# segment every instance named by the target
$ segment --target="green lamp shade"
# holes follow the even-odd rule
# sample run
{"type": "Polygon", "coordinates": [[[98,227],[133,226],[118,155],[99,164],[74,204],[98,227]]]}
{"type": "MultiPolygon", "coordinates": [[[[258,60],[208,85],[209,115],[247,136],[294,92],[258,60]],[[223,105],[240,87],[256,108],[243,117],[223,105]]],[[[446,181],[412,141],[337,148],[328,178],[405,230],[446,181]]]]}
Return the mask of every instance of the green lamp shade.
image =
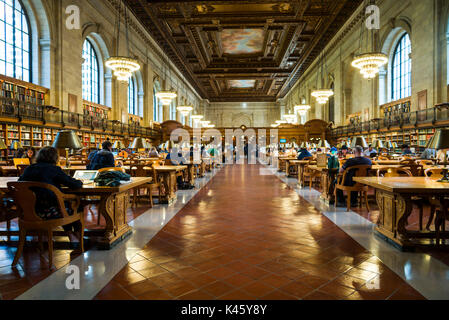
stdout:
{"type": "Polygon", "coordinates": [[[129,148],[132,149],[144,149],[146,148],[146,144],[145,140],[141,137],[136,137],[132,143],[131,144],[129,148]]]}
{"type": "Polygon", "coordinates": [[[71,149],[78,150],[83,148],[83,146],[78,136],[74,131],[70,130],[62,130],[64,131],[59,131],[53,143],[52,147],[56,148],[57,149],[71,149]]]}
{"type": "Polygon", "coordinates": [[[329,148],[327,149],[331,148],[330,144],[326,141],[328,140],[320,140],[317,146],[319,148],[329,148]]]}
{"type": "Polygon", "coordinates": [[[3,139],[0,139],[0,150],[4,150],[8,149],[8,148],[5,143],[3,139]]]}
{"type": "Polygon", "coordinates": [[[431,149],[438,150],[442,150],[449,149],[449,129],[438,129],[435,133],[435,134],[429,145],[430,150],[431,149]]]}
{"type": "Polygon", "coordinates": [[[391,141],[387,141],[386,144],[386,148],[390,150],[394,148],[393,143],[391,141]]]}
{"type": "Polygon", "coordinates": [[[360,146],[364,148],[367,148],[368,146],[364,137],[360,136],[357,136],[353,138],[351,142],[351,148],[355,148],[356,146],[360,146]]]}
{"type": "Polygon", "coordinates": [[[379,149],[384,149],[385,147],[382,141],[377,139],[375,140],[374,140],[371,146],[374,148],[379,149]]]}

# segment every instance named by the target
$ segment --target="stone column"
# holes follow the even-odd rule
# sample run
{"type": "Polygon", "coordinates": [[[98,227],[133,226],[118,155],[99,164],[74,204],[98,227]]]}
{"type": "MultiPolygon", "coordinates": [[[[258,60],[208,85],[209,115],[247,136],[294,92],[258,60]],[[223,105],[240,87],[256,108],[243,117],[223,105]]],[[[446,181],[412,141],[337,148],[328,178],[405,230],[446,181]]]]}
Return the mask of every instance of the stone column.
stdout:
{"type": "Polygon", "coordinates": [[[143,115],[143,119],[142,126],[146,127],[152,125],[153,121],[153,107],[154,109],[153,102],[154,98],[153,96],[154,78],[154,74],[149,64],[144,67],[144,80],[145,91],[146,93],[144,97],[143,115]]]}
{"type": "Polygon", "coordinates": [[[384,69],[379,71],[379,76],[378,74],[379,80],[379,93],[378,97],[379,105],[382,105],[387,103],[387,97],[388,93],[387,84],[387,71],[384,69]]]}

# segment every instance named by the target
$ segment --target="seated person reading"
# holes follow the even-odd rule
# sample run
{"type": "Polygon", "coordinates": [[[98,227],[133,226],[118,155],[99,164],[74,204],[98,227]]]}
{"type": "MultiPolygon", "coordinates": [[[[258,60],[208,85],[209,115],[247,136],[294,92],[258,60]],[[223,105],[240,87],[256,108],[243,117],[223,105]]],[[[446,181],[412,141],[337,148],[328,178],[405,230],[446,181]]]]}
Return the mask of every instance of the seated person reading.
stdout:
{"type": "MultiPolygon", "coordinates": [[[[372,165],[372,161],[368,158],[363,156],[363,148],[360,146],[356,146],[353,150],[355,157],[347,160],[340,169],[339,172],[341,174],[348,168],[355,166],[364,165],[372,165]]],[[[337,207],[346,207],[343,191],[338,189],[336,194],[337,198],[337,207]]],[[[346,178],[344,182],[344,186],[352,186],[356,184],[352,179],[354,175],[354,170],[350,171],[346,174],[346,178]]],[[[355,207],[357,204],[357,192],[351,192],[351,207],[355,207]]]]}

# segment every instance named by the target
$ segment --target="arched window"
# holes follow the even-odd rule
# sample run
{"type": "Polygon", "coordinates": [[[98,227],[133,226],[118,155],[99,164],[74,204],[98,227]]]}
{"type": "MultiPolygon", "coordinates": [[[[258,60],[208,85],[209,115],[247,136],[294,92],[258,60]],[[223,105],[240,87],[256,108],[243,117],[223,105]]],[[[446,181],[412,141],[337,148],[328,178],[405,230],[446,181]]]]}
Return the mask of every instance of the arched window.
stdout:
{"type": "Polygon", "coordinates": [[[7,76],[31,82],[31,40],[30,29],[28,19],[19,0],[0,0],[0,73],[7,76]]]}
{"type": "Polygon", "coordinates": [[[411,96],[411,60],[410,56],[411,52],[411,43],[409,35],[406,32],[400,39],[397,44],[394,51],[393,56],[391,75],[392,84],[391,89],[391,98],[393,101],[405,98],[411,96]]]}
{"type": "Polygon", "coordinates": [[[129,114],[138,115],[137,105],[136,100],[136,91],[135,82],[133,78],[132,77],[129,79],[128,88],[128,112],[129,114]]]}
{"type": "Polygon", "coordinates": [[[92,102],[96,103],[100,103],[100,72],[98,59],[97,54],[91,42],[87,38],[83,45],[83,51],[82,55],[84,60],[82,67],[82,79],[83,99],[92,102]]]}

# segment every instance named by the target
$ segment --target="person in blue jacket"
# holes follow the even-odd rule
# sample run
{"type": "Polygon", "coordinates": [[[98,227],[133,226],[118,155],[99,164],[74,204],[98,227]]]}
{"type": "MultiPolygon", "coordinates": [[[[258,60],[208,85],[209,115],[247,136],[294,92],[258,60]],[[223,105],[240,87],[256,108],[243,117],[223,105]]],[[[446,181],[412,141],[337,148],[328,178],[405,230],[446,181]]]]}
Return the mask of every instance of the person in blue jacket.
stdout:
{"type": "Polygon", "coordinates": [[[305,158],[312,157],[312,156],[309,151],[305,148],[301,148],[300,151],[300,152],[297,158],[299,160],[303,160],[305,158]]]}
{"type": "Polygon", "coordinates": [[[115,167],[115,161],[114,156],[112,153],[112,143],[108,140],[102,143],[102,150],[101,150],[94,154],[89,164],[87,169],[90,170],[98,170],[104,168],[108,168],[115,167]]]}

